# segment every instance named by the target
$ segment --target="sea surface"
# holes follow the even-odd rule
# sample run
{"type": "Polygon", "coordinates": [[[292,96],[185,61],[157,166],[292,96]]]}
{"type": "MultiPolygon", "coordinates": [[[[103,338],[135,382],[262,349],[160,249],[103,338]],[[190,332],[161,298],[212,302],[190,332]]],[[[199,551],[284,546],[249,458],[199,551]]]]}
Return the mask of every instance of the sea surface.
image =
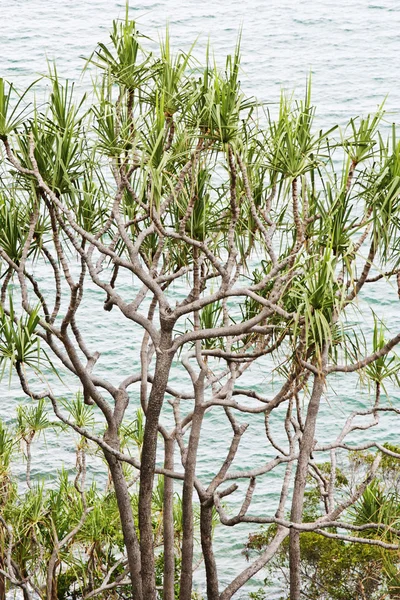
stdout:
{"type": "MultiPolygon", "coordinates": [[[[318,108],[318,123],[326,127],[336,124],[344,125],[349,118],[375,111],[386,97],[387,124],[400,121],[400,89],[399,78],[400,56],[400,3],[392,1],[316,0],[265,0],[225,0],[211,1],[165,0],[158,2],[140,0],[131,3],[130,15],[137,20],[141,31],[157,42],[168,21],[174,46],[186,50],[197,37],[199,58],[210,38],[217,59],[232,51],[242,28],[242,83],[247,93],[268,104],[277,105],[282,87],[302,97],[307,76],[312,73],[314,100],[318,108]]],[[[86,90],[91,80],[80,78],[82,67],[98,41],[107,42],[112,19],[124,16],[125,3],[112,0],[0,0],[0,75],[21,89],[47,71],[47,61],[56,60],[59,75],[77,80],[79,89],[86,90]]],[[[106,322],[97,290],[91,289],[83,305],[79,321],[92,346],[103,353],[99,366],[103,375],[117,380],[138,366],[138,337],[114,311],[110,315],[112,328],[106,322]]],[[[323,406],[317,435],[318,441],[329,439],[351,409],[363,407],[368,397],[353,381],[344,387],[339,380],[335,391],[329,392],[323,406]]],[[[217,560],[222,582],[227,584],[246,564],[241,549],[251,528],[216,529],[217,560]]],[[[49,435],[33,453],[33,476],[53,477],[63,464],[73,466],[74,444],[69,437],[49,435]]],[[[206,478],[213,471],[216,457],[224,457],[228,428],[217,409],[207,416],[199,456],[198,476],[206,478]]],[[[390,330],[397,333],[400,323],[397,293],[389,286],[382,284],[373,292],[364,295],[363,303],[371,305],[385,320],[390,330]]],[[[274,454],[265,444],[262,419],[252,421],[240,447],[243,463],[252,466],[263,463],[274,454]]],[[[279,472],[256,489],[254,512],[273,513],[279,487],[279,472]]],[[[9,387],[6,378],[0,385],[0,417],[11,422],[15,414],[15,406],[23,399],[15,381],[9,387]]],[[[389,417],[382,419],[380,427],[368,433],[368,438],[399,444],[399,429],[389,417]]],[[[260,390],[272,390],[273,384],[262,369],[253,369],[246,380],[260,390]]],[[[262,572],[236,597],[244,599],[262,584],[262,572]]],[[[39,266],[37,275],[43,286],[48,285],[46,270],[39,266]]],[[[104,469],[100,462],[92,468],[93,476],[101,480],[104,469]]],[[[173,385],[184,387],[180,369],[173,373],[173,385]]],[[[398,392],[391,389],[391,400],[395,403],[400,401],[398,392]]],[[[44,94],[45,83],[38,85],[38,102],[44,94]]],[[[204,586],[200,569],[196,578],[200,589],[204,586]]],[[[370,332],[371,320],[364,321],[366,335],[370,332]]],[[[231,508],[241,504],[239,494],[231,508]]],[[[271,591],[270,599],[278,597],[276,589],[271,591]]],[[[132,284],[128,277],[124,283],[128,289],[132,284]]],[[[179,288],[175,291],[178,297],[185,292],[179,288]]]]}

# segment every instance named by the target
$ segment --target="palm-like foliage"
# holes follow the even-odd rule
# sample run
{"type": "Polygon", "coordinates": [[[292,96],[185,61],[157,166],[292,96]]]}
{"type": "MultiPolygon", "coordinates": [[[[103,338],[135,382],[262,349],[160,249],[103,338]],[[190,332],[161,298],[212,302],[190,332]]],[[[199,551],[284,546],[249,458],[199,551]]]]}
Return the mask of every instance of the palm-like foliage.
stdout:
{"type": "Polygon", "coordinates": [[[26,90],[24,94],[17,96],[19,98],[15,103],[13,96],[15,92],[13,85],[8,83],[2,78],[0,78],[0,133],[1,139],[6,139],[9,134],[17,129],[23,122],[26,116],[26,108],[23,104],[24,98],[31,86],[26,90]]]}
{"type": "Polygon", "coordinates": [[[39,371],[41,359],[39,339],[36,334],[36,329],[39,319],[39,307],[30,313],[18,318],[15,313],[13,303],[10,297],[10,303],[9,314],[7,314],[2,306],[0,306],[0,357],[1,373],[3,376],[8,363],[11,368],[18,363],[22,363],[39,371]]]}

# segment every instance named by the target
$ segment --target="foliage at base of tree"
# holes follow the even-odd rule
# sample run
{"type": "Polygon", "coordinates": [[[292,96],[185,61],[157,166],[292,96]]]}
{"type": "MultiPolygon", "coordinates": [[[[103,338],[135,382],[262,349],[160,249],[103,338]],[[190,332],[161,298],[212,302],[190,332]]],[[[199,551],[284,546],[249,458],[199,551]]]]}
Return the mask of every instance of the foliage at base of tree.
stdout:
{"type": "MultiPolygon", "coordinates": [[[[15,428],[8,428],[0,419],[0,600],[4,600],[7,590],[12,590],[13,584],[2,576],[1,572],[9,559],[16,577],[23,579],[28,573],[31,584],[39,595],[45,593],[46,579],[50,574],[53,582],[53,600],[77,600],[94,596],[106,599],[130,597],[127,565],[116,497],[110,480],[102,491],[94,482],[82,492],[86,477],[86,459],[97,450],[83,438],[76,438],[77,467],[75,472],[61,471],[55,481],[42,479],[40,475],[31,481],[28,462],[25,481],[18,481],[12,474],[12,464],[26,459],[27,439],[30,453],[38,436],[46,430],[60,427],[49,419],[41,403],[36,407],[19,407],[15,428]],[[105,574],[110,574],[107,579],[110,589],[104,588],[105,574]]],[[[164,564],[162,526],[164,492],[163,479],[159,477],[153,493],[152,512],[154,543],[157,550],[156,575],[159,600],[163,598],[162,592],[164,564]]],[[[176,598],[179,599],[180,557],[180,542],[182,534],[182,507],[180,497],[176,494],[174,503],[175,559],[176,598]]],[[[142,417],[140,411],[127,433],[135,442],[139,453],[142,441],[140,425],[142,417]]],[[[83,406],[83,399],[79,394],[74,404],[74,414],[85,415],[86,425],[90,418],[91,409],[83,406]]],[[[136,522],[138,518],[138,488],[133,480],[130,494],[132,511],[136,522]]],[[[199,600],[200,596],[193,592],[193,599],[199,600]]]]}
{"type": "MultiPolygon", "coordinates": [[[[312,600],[400,600],[400,550],[386,550],[379,546],[351,543],[344,540],[326,537],[314,532],[303,532],[300,537],[301,558],[300,567],[302,586],[302,598],[312,600]]],[[[367,536],[372,540],[395,541],[400,540],[400,531],[396,527],[396,523],[400,523],[400,468],[397,461],[386,455],[381,464],[377,477],[365,490],[358,502],[348,511],[346,522],[352,525],[367,525],[371,523],[382,523],[382,528],[371,527],[363,530],[362,535],[367,536]]],[[[265,581],[266,588],[254,593],[251,597],[255,600],[266,600],[270,597],[266,589],[280,580],[285,591],[279,600],[289,600],[289,541],[285,540],[277,554],[269,564],[265,581]]],[[[268,544],[275,533],[276,526],[274,525],[250,535],[245,553],[249,556],[253,553],[260,553],[268,544]]],[[[317,489],[311,486],[307,492],[304,510],[305,521],[312,521],[322,516],[320,496],[317,489]]],[[[347,467],[348,476],[364,469],[374,458],[373,454],[365,453],[361,455],[353,455],[353,459],[347,467]]],[[[349,479],[338,469],[338,477],[344,490],[349,484],[349,479]]],[[[386,447],[393,452],[400,451],[397,446],[387,444],[386,447]]],[[[337,528],[331,528],[326,531],[333,534],[341,533],[337,528]]],[[[326,465],[319,465],[322,471],[326,465]]]]}

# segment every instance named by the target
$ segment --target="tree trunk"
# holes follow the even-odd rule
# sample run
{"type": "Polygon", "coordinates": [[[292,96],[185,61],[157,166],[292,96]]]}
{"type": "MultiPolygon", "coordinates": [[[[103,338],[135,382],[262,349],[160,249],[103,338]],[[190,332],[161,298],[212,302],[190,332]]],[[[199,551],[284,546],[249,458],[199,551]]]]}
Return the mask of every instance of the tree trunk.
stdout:
{"type": "MultiPolygon", "coordinates": [[[[304,499],[304,495],[308,470],[308,464],[314,442],[316,422],[320,404],[320,400],[324,389],[325,379],[323,376],[315,376],[311,397],[309,402],[303,435],[301,440],[300,449],[294,485],[291,514],[290,518],[293,523],[300,523],[302,518],[304,499]]],[[[292,528],[290,531],[289,548],[290,582],[290,600],[300,600],[301,583],[300,578],[300,536],[299,531],[292,528]]]]}
{"type": "MultiPolygon", "coordinates": [[[[164,476],[164,495],[163,518],[164,544],[164,570],[163,593],[163,600],[174,600],[175,596],[174,584],[175,582],[175,566],[174,543],[174,528],[173,505],[174,483],[173,478],[164,476]]],[[[172,471],[174,467],[174,439],[167,438],[165,441],[165,452],[164,467],[172,471]]]]}
{"type": "MultiPolygon", "coordinates": [[[[6,596],[6,590],[5,579],[4,575],[0,574],[0,600],[5,600],[6,596]]],[[[6,570],[5,569],[5,564],[1,555],[0,557],[0,569],[6,570]]]]}
{"type": "Polygon", "coordinates": [[[173,355],[168,351],[172,342],[172,336],[171,331],[163,331],[161,335],[160,346],[157,353],[154,378],[147,408],[141,463],[139,501],[139,519],[140,541],[142,572],[143,600],[156,600],[154,557],[154,547],[152,520],[152,497],[156,459],[157,441],[159,418],[169,377],[173,355]]]}
{"type": "Polygon", "coordinates": [[[55,564],[53,570],[52,581],[51,596],[52,600],[58,600],[58,584],[57,569],[59,565],[60,564],[55,564]]]}
{"type": "Polygon", "coordinates": [[[23,595],[24,600],[31,600],[31,597],[25,585],[22,589],[23,595]]]}
{"type": "MultiPolygon", "coordinates": [[[[132,595],[135,600],[142,600],[141,563],[139,544],[136,532],[129,493],[126,481],[123,472],[121,464],[115,456],[104,451],[105,457],[109,466],[117,501],[125,545],[127,553],[129,569],[132,585],[132,595]]],[[[111,446],[110,441],[107,440],[111,446]]]]}
{"type": "Polygon", "coordinates": [[[183,526],[182,549],[182,557],[180,587],[180,600],[190,600],[192,592],[193,566],[193,498],[194,482],[198,448],[202,422],[204,414],[203,404],[204,392],[204,372],[202,371],[197,381],[194,385],[195,390],[196,406],[193,416],[191,430],[185,464],[185,474],[182,497],[182,522],[183,526]]]}
{"type": "Polygon", "coordinates": [[[207,600],[218,600],[219,596],[218,576],[216,563],[212,545],[212,516],[213,504],[212,500],[209,500],[201,503],[200,522],[201,543],[206,572],[207,600]]]}

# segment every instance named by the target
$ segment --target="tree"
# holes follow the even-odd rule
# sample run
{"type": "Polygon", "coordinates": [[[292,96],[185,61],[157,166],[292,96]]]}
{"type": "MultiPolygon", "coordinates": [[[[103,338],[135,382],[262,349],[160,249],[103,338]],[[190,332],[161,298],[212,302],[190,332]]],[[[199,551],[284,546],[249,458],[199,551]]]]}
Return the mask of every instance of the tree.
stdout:
{"type": "MultiPolygon", "coordinates": [[[[193,492],[200,501],[200,533],[208,599],[228,600],[272,558],[289,535],[291,599],[300,598],[300,532],[305,531],[371,545],[371,538],[351,535],[359,527],[345,522],[346,510],[360,498],[375,474],[383,452],[400,459],[400,455],[373,441],[351,446],[347,440],[354,430],[377,426],[382,411],[399,412],[381,393],[386,378],[396,381],[397,359],[392,351],[400,340],[375,316],[373,335],[366,339],[350,315],[364,289],[398,276],[398,236],[400,149],[394,129],[387,143],[377,130],[385,112],[350,121],[346,130],[315,131],[310,81],[303,101],[295,102],[282,95],[276,118],[243,94],[240,84],[240,47],[230,56],[221,72],[208,53],[203,67],[187,52],[172,53],[168,32],[156,57],[144,47],[146,41],[129,18],[114,23],[110,45],[99,44],[86,66],[97,71],[92,98],[77,100],[70,82],[62,83],[54,66],[49,69],[50,92],[46,106],[24,108],[25,95],[15,95],[12,85],[0,81],[0,139],[2,146],[0,257],[2,270],[0,348],[3,373],[9,364],[28,398],[49,403],[59,421],[102,449],[118,507],[133,598],[156,599],[155,532],[152,511],[155,475],[163,475],[163,599],[173,600],[175,593],[174,481],[182,481],[182,524],[179,599],[190,600],[193,588],[194,532],[193,492]],[[104,320],[113,309],[126,319],[126,335],[141,335],[140,364],[118,383],[100,374],[101,355],[84,336],[80,313],[92,286],[103,293],[104,320]],[[215,510],[222,524],[230,527],[244,523],[276,523],[276,534],[261,554],[221,590],[212,538],[215,510]],[[350,413],[338,437],[321,445],[314,440],[321,401],[335,381],[334,373],[357,374],[371,386],[373,399],[363,410],[350,413]],[[226,453],[207,480],[196,473],[205,414],[212,411],[228,422],[232,432],[226,453]],[[49,382],[50,374],[67,372],[81,389],[85,405],[94,406],[104,419],[102,434],[72,418],[49,382]],[[349,496],[335,495],[337,451],[375,448],[376,455],[368,471],[349,496]],[[238,452],[249,419],[264,419],[268,455],[262,465],[244,464],[238,452]],[[285,468],[278,504],[255,516],[249,512],[256,485],[281,465],[285,468]],[[124,447],[128,408],[135,401],[131,388],[139,386],[144,422],[140,459],[124,447]],[[303,522],[303,506],[309,470],[317,480],[326,512],[314,522],[303,522]],[[259,364],[275,380],[265,394],[240,381],[259,364]],[[139,474],[137,522],[125,466],[130,464],[139,474]],[[241,496],[237,480],[248,481],[238,514],[229,514],[221,499],[241,496]],[[52,279],[51,289],[34,273],[36,264],[45,264],[52,279]],[[319,471],[315,455],[330,452],[330,473],[319,471]],[[275,441],[270,420],[281,411],[281,442],[275,441]],[[173,386],[172,370],[180,366],[182,386],[173,386]],[[330,534],[331,526],[350,531],[346,534],[330,534]],[[156,459],[160,443],[164,454],[162,466],[156,459]],[[284,516],[288,502],[291,518],[284,516]],[[182,467],[175,465],[178,451],[182,467]],[[172,408],[174,422],[167,421],[172,408]]],[[[18,579],[10,562],[2,575],[29,593],[29,573],[18,579]]],[[[397,542],[373,541],[385,549],[397,549],[397,542]]],[[[49,575],[46,595],[55,593],[49,575]]],[[[81,520],[88,516],[82,499],[81,520]]],[[[61,549],[55,544],[54,561],[61,549]]]]}

